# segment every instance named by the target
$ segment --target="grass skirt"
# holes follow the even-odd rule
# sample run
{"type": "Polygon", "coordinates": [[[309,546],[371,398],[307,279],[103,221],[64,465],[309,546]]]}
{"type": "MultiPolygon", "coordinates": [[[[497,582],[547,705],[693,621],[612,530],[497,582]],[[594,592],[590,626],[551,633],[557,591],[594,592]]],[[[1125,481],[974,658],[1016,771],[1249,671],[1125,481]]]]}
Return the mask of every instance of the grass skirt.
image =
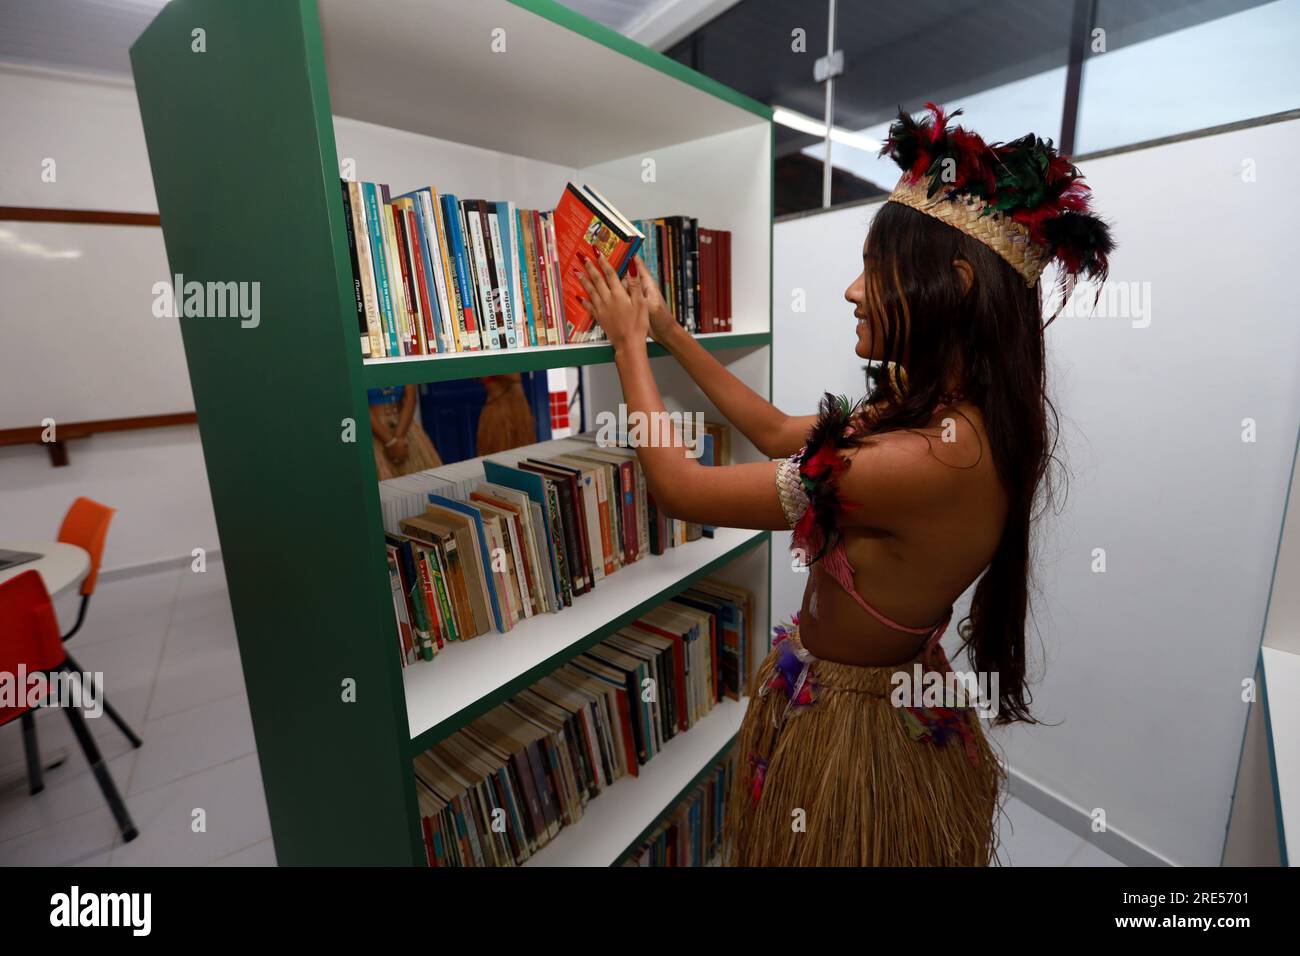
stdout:
{"type": "Polygon", "coordinates": [[[727,821],[727,842],[732,866],[983,866],[993,861],[996,841],[995,820],[1003,774],[974,709],[926,709],[896,706],[891,700],[896,672],[947,670],[947,661],[938,645],[928,664],[920,654],[914,661],[882,667],[857,666],[816,660],[801,645],[797,626],[777,628],[777,643],[755,676],[737,747],[738,770],[727,821]]]}

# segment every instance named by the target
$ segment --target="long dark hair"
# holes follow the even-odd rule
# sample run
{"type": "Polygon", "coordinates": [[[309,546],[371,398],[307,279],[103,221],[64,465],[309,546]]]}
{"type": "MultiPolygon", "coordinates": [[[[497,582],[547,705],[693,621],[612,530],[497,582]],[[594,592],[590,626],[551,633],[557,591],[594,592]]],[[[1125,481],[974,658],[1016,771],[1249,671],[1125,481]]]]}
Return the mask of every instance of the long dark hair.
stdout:
{"type": "Polygon", "coordinates": [[[937,403],[952,399],[955,392],[981,409],[997,473],[1008,497],[1009,508],[1002,535],[990,564],[978,581],[968,614],[957,627],[974,670],[999,674],[999,708],[996,723],[1035,722],[1028,710],[1031,698],[1026,685],[1025,627],[1029,608],[1031,529],[1039,494],[1049,505],[1054,495],[1049,465],[1056,460],[1057,414],[1046,392],[1045,350],[1039,286],[1030,287],[996,252],[955,228],[901,204],[887,201],[874,217],[869,231],[865,262],[866,308],[873,329],[881,329],[885,341],[872,354],[902,366],[905,375],[878,375],[868,402],[879,412],[863,440],[882,433],[927,425],[937,403]],[[953,263],[961,259],[970,265],[974,279],[968,291],[953,263]]]}

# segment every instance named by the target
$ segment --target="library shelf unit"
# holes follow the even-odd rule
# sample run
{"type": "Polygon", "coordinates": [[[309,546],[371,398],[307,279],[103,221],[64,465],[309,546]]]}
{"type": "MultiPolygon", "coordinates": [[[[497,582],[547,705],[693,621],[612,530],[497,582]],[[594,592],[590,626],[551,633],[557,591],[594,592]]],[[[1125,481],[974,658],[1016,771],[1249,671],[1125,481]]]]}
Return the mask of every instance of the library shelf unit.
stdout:
{"type": "MultiPolygon", "coordinates": [[[[367,388],[578,366],[588,413],[616,410],[621,397],[609,346],[603,343],[364,361],[359,352],[339,176],[389,183],[396,193],[427,185],[465,197],[512,200],[524,208],[552,209],[567,181],[592,183],[632,218],[685,214],[732,233],[733,332],[700,336],[719,361],[765,398],[771,391],[771,245],[773,136],[770,110],[549,0],[171,0],[132,47],[131,57],[170,268],[190,282],[258,282],[259,322],[245,329],[237,318],[180,319],[278,861],[282,864],[424,865],[425,856],[412,761],[417,753],[706,574],[745,584],[754,594],[750,671],[767,648],[770,534],[726,529],[623,568],[562,612],[524,621],[506,635],[491,633],[403,670],[396,657],[377,477],[368,431],[367,388]]],[[[745,702],[725,701],[630,778],[616,783],[532,860],[533,865],[615,864],[703,776],[734,737],[745,702]]],[[[675,362],[651,345],[652,362],[668,409],[721,417],[675,362]]],[[[733,461],[762,460],[754,446],[735,433],[733,461]]]]}

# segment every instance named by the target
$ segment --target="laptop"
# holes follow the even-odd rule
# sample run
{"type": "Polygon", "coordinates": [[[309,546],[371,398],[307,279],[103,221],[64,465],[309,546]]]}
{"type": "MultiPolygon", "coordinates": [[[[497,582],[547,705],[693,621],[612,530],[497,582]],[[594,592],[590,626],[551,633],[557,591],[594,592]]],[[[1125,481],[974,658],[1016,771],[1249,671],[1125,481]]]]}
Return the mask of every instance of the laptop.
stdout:
{"type": "Polygon", "coordinates": [[[37,560],[45,556],[41,554],[0,549],[0,571],[6,570],[13,567],[37,560]]]}

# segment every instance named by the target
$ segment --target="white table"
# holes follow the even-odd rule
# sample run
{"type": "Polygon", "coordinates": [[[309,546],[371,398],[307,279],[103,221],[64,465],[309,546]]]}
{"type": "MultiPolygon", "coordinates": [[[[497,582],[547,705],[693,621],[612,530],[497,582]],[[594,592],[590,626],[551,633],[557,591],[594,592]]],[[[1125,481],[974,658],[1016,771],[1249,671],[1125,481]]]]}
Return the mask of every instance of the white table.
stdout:
{"type": "Polygon", "coordinates": [[[0,571],[0,584],[29,570],[39,571],[51,598],[55,598],[73,588],[78,587],[90,571],[90,555],[82,548],[66,543],[47,541],[18,541],[0,540],[0,549],[43,554],[42,558],[12,567],[0,571]]]}

